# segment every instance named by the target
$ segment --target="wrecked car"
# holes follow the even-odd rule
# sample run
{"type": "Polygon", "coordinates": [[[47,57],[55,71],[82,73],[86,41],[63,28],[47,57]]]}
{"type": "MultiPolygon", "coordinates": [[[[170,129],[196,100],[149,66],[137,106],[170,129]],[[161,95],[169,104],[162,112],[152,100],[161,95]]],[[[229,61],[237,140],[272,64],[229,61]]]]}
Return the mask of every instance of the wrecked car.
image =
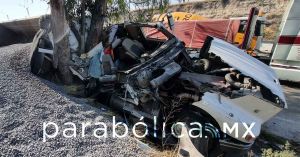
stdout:
{"type": "MultiPolygon", "coordinates": [[[[133,121],[138,121],[142,116],[144,122],[148,124],[149,136],[164,143],[171,144],[177,143],[178,140],[185,141],[180,148],[179,152],[183,156],[187,154],[191,156],[197,152],[205,156],[241,156],[247,152],[260,132],[262,124],[282,110],[287,107],[286,101],[279,82],[274,72],[266,65],[248,55],[236,47],[224,41],[214,37],[208,37],[201,50],[186,50],[184,43],[177,38],[160,23],[125,23],[108,27],[106,32],[107,36],[104,41],[100,43],[83,57],[75,53],[71,55],[69,67],[73,74],[85,83],[87,94],[98,91],[103,103],[117,110],[133,121]],[[154,29],[160,32],[166,39],[148,38],[147,33],[148,29],[154,29]],[[177,138],[171,135],[174,131],[177,135],[183,132],[190,132],[194,135],[199,135],[200,131],[204,136],[177,138]],[[193,122],[201,123],[202,130],[195,131],[193,122]],[[182,122],[187,125],[172,125],[177,122],[182,122]]],[[[31,63],[31,69],[34,74],[41,75],[49,74],[52,70],[51,63],[53,44],[51,40],[51,35],[46,35],[41,31],[36,36],[31,63]]],[[[43,31],[48,33],[52,31],[43,31]]]]}

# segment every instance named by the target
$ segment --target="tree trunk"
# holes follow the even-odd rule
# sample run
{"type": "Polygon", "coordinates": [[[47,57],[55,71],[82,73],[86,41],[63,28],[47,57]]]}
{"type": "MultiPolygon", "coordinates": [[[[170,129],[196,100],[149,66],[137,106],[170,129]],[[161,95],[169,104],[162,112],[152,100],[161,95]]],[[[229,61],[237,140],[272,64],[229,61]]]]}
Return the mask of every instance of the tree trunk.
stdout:
{"type": "Polygon", "coordinates": [[[80,46],[80,54],[83,54],[85,51],[85,33],[86,33],[85,31],[86,27],[85,25],[86,21],[85,12],[86,8],[85,10],[85,0],[81,0],[81,34],[80,39],[81,37],[80,46]]]}
{"type": "Polygon", "coordinates": [[[99,43],[101,35],[106,14],[107,4],[107,0],[96,0],[95,3],[95,7],[92,12],[92,16],[90,29],[88,35],[88,37],[86,43],[86,50],[88,51],[92,49],[93,47],[99,43]]]}
{"type": "Polygon", "coordinates": [[[68,65],[70,58],[69,38],[68,38],[70,30],[69,26],[68,26],[65,14],[64,1],[65,0],[50,0],[51,14],[51,28],[53,35],[54,46],[53,61],[53,66],[58,69],[59,75],[64,84],[71,84],[72,82],[72,75],[69,69],[69,65],[68,65]]]}

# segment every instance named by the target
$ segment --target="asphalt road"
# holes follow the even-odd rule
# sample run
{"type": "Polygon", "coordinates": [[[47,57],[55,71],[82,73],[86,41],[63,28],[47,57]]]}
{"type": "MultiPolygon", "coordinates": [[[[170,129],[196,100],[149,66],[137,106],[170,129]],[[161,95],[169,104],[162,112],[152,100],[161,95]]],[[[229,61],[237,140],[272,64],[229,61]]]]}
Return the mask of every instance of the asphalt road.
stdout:
{"type": "Polygon", "coordinates": [[[288,85],[282,85],[283,89],[285,93],[288,105],[288,109],[284,109],[274,117],[264,124],[263,129],[264,130],[275,135],[300,143],[300,88],[292,85],[286,86],[288,85]]]}

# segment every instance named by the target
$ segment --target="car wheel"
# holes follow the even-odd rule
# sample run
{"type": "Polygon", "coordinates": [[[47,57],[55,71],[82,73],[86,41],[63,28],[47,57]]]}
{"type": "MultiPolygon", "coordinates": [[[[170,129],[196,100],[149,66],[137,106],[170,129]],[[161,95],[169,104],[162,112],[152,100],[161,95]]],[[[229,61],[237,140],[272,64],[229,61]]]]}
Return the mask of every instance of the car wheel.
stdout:
{"type": "Polygon", "coordinates": [[[220,137],[220,133],[219,129],[212,124],[206,117],[201,117],[200,115],[196,114],[193,112],[187,112],[184,116],[180,121],[184,122],[186,127],[187,131],[192,133],[195,136],[201,133],[197,132],[194,132],[190,130],[197,127],[198,129],[197,125],[191,125],[192,123],[197,122],[201,124],[202,128],[202,134],[201,132],[202,137],[193,138],[189,136],[188,136],[194,147],[199,152],[204,156],[207,157],[213,156],[212,157],[218,156],[222,156],[223,154],[220,148],[220,144],[219,141],[220,137]]]}
{"type": "Polygon", "coordinates": [[[41,38],[37,41],[37,42],[36,46],[32,48],[32,53],[30,63],[31,71],[33,74],[42,76],[47,74],[52,69],[51,56],[48,56],[44,53],[39,52],[39,47],[44,48],[46,43],[45,39],[41,38]]]}

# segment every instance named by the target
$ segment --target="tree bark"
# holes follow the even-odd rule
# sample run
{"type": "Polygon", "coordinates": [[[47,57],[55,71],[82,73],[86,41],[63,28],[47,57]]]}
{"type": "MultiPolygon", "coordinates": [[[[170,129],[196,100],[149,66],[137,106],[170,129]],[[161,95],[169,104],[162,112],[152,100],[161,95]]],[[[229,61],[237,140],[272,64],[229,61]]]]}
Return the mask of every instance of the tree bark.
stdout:
{"type": "Polygon", "coordinates": [[[64,4],[64,0],[50,0],[51,14],[51,28],[53,35],[54,46],[53,61],[53,66],[58,69],[59,75],[64,84],[71,84],[72,82],[72,75],[68,65],[70,58],[69,38],[68,38],[70,30],[66,19],[65,12],[64,4]]]}
{"type": "Polygon", "coordinates": [[[95,2],[95,6],[92,12],[92,16],[90,29],[88,35],[88,37],[86,43],[86,51],[88,51],[90,50],[96,45],[100,42],[100,39],[103,28],[103,26],[106,14],[107,6],[107,0],[96,0],[95,2]]]}
{"type": "Polygon", "coordinates": [[[81,34],[80,39],[81,37],[80,46],[80,54],[83,54],[85,50],[85,32],[86,34],[85,30],[86,28],[85,24],[86,22],[85,9],[86,11],[85,6],[85,0],[81,0],[81,34]]]}

